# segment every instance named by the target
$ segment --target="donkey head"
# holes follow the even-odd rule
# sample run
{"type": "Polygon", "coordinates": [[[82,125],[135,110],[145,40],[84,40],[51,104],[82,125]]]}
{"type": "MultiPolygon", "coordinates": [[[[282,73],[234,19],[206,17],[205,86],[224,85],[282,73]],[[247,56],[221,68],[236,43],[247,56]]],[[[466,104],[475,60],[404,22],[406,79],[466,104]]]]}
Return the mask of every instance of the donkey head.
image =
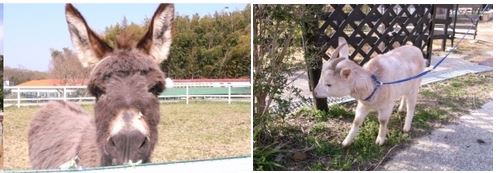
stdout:
{"type": "Polygon", "coordinates": [[[95,112],[95,120],[97,132],[97,143],[102,154],[101,165],[113,165],[131,162],[150,162],[150,157],[158,137],[157,126],[160,118],[158,96],[164,89],[164,75],[157,65],[167,58],[172,40],[171,30],[174,17],[174,6],[170,4],[161,4],[153,15],[145,36],[135,44],[123,39],[118,41],[115,48],[110,46],[91,30],[79,11],[69,3],[66,7],[66,17],[73,45],[83,66],[92,66],[93,68],[88,84],[88,91],[96,97],[95,112]]]}

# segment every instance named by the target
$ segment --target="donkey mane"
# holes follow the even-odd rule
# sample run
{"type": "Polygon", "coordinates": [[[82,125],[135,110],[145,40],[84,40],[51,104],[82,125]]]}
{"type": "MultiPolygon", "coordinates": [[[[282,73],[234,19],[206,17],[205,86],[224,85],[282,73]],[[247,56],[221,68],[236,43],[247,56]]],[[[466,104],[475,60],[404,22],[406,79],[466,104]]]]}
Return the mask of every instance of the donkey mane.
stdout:
{"type": "Polygon", "coordinates": [[[126,32],[127,31],[123,31],[116,37],[115,41],[116,49],[129,50],[133,48],[137,45],[137,40],[134,40],[132,36],[132,33],[126,32]]]}

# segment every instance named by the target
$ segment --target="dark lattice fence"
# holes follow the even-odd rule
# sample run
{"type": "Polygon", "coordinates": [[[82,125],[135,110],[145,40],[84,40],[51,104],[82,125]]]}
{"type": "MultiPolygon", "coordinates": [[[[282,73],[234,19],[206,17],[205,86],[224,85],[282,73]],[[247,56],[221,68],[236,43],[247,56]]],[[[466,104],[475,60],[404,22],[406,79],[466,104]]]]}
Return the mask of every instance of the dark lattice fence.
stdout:
{"type": "MultiPolygon", "coordinates": [[[[325,59],[329,59],[329,53],[338,46],[338,37],[344,37],[349,45],[350,53],[349,57],[360,65],[364,64],[377,54],[382,54],[409,42],[420,48],[429,65],[431,56],[432,46],[432,37],[434,30],[433,19],[435,14],[433,5],[386,4],[382,5],[373,4],[369,5],[348,5],[337,4],[333,5],[325,5],[315,16],[319,19],[319,24],[306,25],[306,30],[313,30],[317,33],[313,36],[305,34],[306,40],[314,40],[313,44],[319,49],[318,56],[325,59]]],[[[311,90],[317,85],[321,72],[320,68],[322,64],[321,59],[315,58],[312,62],[312,67],[308,68],[309,81],[311,90]]],[[[323,98],[314,98],[314,103],[319,110],[328,110],[327,100],[323,98]]]]}
{"type": "Polygon", "coordinates": [[[431,39],[433,28],[431,23],[433,15],[433,5],[427,5],[342,5],[336,4],[334,5],[325,6],[325,11],[320,17],[320,23],[317,41],[321,48],[321,53],[327,60],[328,56],[328,52],[338,46],[338,36],[345,37],[349,45],[351,54],[349,58],[361,65],[365,64],[369,59],[375,55],[384,53],[398,46],[407,44],[408,41],[421,49],[426,59],[430,59],[431,55],[432,45],[431,39]]]}

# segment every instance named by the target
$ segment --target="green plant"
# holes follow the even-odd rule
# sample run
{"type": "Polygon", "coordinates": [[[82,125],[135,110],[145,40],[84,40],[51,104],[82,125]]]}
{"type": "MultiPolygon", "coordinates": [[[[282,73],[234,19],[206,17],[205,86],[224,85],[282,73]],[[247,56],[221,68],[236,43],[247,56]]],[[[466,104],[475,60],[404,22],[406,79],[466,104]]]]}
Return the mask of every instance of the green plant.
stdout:
{"type": "Polygon", "coordinates": [[[317,121],[326,121],[331,118],[339,118],[337,117],[343,118],[343,117],[347,118],[351,118],[355,117],[354,112],[348,110],[344,107],[337,104],[334,105],[330,106],[328,112],[323,111],[319,110],[316,109],[311,111],[312,114],[317,121]]]}
{"type": "Polygon", "coordinates": [[[354,118],[355,115],[354,112],[349,110],[344,107],[337,104],[330,106],[329,109],[328,114],[332,117],[341,117],[350,118],[354,118]]]}
{"type": "Polygon", "coordinates": [[[324,122],[320,122],[320,123],[315,124],[312,128],[310,132],[312,134],[319,134],[328,130],[325,123],[324,122]]]}
{"type": "Polygon", "coordinates": [[[285,167],[273,159],[279,154],[284,152],[280,150],[281,146],[280,146],[275,143],[264,146],[260,146],[254,147],[253,161],[254,169],[254,170],[261,171],[267,170],[268,171],[281,170],[285,169],[285,167]]]}
{"type": "Polygon", "coordinates": [[[312,171],[324,171],[328,169],[326,169],[324,164],[320,162],[317,162],[315,163],[308,168],[312,171]]]}

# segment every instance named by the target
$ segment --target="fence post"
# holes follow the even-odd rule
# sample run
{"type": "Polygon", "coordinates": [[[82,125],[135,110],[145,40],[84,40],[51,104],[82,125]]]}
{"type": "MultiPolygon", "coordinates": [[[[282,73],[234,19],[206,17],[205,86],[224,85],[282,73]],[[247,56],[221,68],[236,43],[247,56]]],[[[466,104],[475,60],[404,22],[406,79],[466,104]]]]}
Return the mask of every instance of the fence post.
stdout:
{"type": "MultiPolygon", "coordinates": [[[[307,10],[304,12],[304,16],[308,19],[307,22],[304,22],[304,26],[302,28],[303,32],[302,35],[306,40],[306,45],[308,45],[305,49],[303,55],[307,65],[308,76],[309,82],[309,88],[312,92],[318,83],[321,74],[322,60],[322,56],[317,56],[317,52],[319,52],[321,46],[319,42],[320,37],[317,37],[319,30],[319,17],[323,6],[315,4],[316,5],[305,5],[307,10]]],[[[318,110],[328,111],[328,104],[326,98],[317,98],[313,95],[314,104],[318,110]]]]}
{"type": "Polygon", "coordinates": [[[18,86],[17,91],[17,107],[20,108],[21,101],[20,94],[20,89],[18,86]]]}
{"type": "Polygon", "coordinates": [[[67,91],[67,89],[65,85],[63,88],[63,100],[66,101],[67,99],[66,95],[67,91]]]}
{"type": "Polygon", "coordinates": [[[233,86],[229,85],[228,90],[228,104],[231,104],[231,87],[233,86]]]}
{"type": "Polygon", "coordinates": [[[186,104],[189,104],[189,87],[190,86],[186,85],[186,104]]]}

